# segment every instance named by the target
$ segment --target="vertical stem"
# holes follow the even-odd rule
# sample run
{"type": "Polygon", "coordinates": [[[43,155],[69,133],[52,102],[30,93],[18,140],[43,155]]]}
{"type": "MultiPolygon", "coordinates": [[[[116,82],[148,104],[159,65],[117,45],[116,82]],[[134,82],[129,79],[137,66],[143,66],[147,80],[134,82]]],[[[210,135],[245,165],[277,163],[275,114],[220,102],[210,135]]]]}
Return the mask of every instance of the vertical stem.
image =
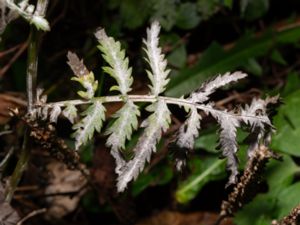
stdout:
{"type": "MultiPolygon", "coordinates": [[[[37,52],[38,48],[37,46],[38,42],[38,32],[34,26],[31,26],[31,29],[29,37],[28,55],[27,70],[26,76],[27,106],[27,112],[30,116],[33,110],[33,107],[36,101],[36,88],[37,76],[38,54],[37,52]]],[[[27,166],[30,156],[30,139],[29,141],[30,132],[29,128],[25,128],[24,137],[22,146],[17,164],[10,178],[6,188],[5,195],[5,201],[10,202],[23,174],[27,166]]]]}
{"type": "MultiPolygon", "coordinates": [[[[28,104],[27,111],[30,116],[32,112],[37,99],[37,95],[36,91],[37,85],[37,78],[38,56],[38,47],[39,37],[40,37],[39,33],[34,26],[31,26],[31,29],[29,37],[28,55],[27,70],[26,76],[27,94],[27,98],[28,104]]],[[[24,172],[27,166],[30,156],[30,148],[31,150],[29,135],[30,137],[30,131],[28,127],[25,130],[23,142],[19,158],[16,166],[13,173],[10,178],[5,191],[5,201],[10,202],[24,172]]],[[[48,0],[38,0],[35,13],[36,14],[43,16],[45,15],[47,6],[48,4],[48,0]]]]}
{"type": "Polygon", "coordinates": [[[32,113],[34,103],[35,103],[37,98],[36,94],[37,76],[38,56],[37,50],[37,46],[38,32],[35,27],[32,26],[29,38],[28,58],[27,69],[26,83],[27,87],[27,96],[28,106],[27,111],[29,114],[32,113]]]}
{"type": "Polygon", "coordinates": [[[30,148],[28,145],[29,133],[28,128],[26,128],[20,156],[19,157],[17,164],[11,177],[10,178],[8,183],[6,187],[5,194],[5,200],[6,202],[10,202],[11,201],[16,188],[20,180],[23,173],[27,166],[29,160],[30,152],[30,148]]]}

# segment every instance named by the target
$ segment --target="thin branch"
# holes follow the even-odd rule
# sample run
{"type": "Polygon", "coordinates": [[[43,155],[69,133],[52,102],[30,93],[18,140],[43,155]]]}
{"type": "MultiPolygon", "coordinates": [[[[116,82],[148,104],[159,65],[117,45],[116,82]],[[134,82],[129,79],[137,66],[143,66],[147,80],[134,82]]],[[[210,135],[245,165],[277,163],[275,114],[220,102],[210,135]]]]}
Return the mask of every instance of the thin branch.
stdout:
{"type": "Polygon", "coordinates": [[[0,94],[0,98],[6,101],[14,103],[20,106],[24,107],[28,104],[27,103],[26,101],[22,99],[9,94],[9,93],[7,94],[0,94]]]}
{"type": "Polygon", "coordinates": [[[36,14],[42,17],[45,17],[47,8],[48,6],[49,0],[38,0],[36,7],[36,9],[35,14],[36,14]]]}
{"type": "Polygon", "coordinates": [[[0,136],[1,136],[13,133],[13,131],[11,130],[6,130],[1,132],[0,131],[0,136]]]}
{"type": "MultiPolygon", "coordinates": [[[[258,120],[265,121],[264,118],[259,116],[245,115],[242,116],[238,114],[233,114],[233,113],[215,109],[204,104],[198,104],[186,99],[177,98],[161,96],[147,95],[129,95],[125,97],[135,102],[148,102],[150,103],[155,102],[159,100],[163,100],[164,101],[168,104],[176,105],[186,107],[184,106],[190,107],[192,106],[198,108],[196,109],[202,110],[208,112],[217,112],[221,114],[233,117],[238,119],[243,117],[244,118],[254,118],[258,120]]],[[[68,104],[77,105],[81,105],[90,104],[94,101],[99,101],[103,103],[124,102],[124,97],[120,95],[117,95],[113,96],[108,96],[96,97],[90,100],[78,100],[80,99],[63,101],[48,103],[44,105],[37,105],[39,106],[43,106],[51,108],[55,106],[63,107],[67,105],[68,104]]]]}
{"type": "Polygon", "coordinates": [[[18,45],[19,49],[10,60],[0,71],[0,77],[2,77],[8,70],[11,66],[22,54],[26,49],[28,45],[28,41],[25,42],[19,46],[18,45]]]}
{"type": "Polygon", "coordinates": [[[213,225],[220,225],[223,220],[227,218],[226,216],[222,215],[220,215],[217,219],[213,225]]]}
{"type": "Polygon", "coordinates": [[[7,164],[7,163],[9,160],[14,151],[14,147],[11,147],[8,152],[7,152],[5,156],[0,163],[0,178],[2,178],[2,170],[3,172],[5,168],[7,164]]]}
{"type": "MultiPolygon", "coordinates": [[[[39,33],[36,27],[32,26],[31,25],[31,29],[29,39],[28,58],[26,80],[27,90],[27,98],[28,104],[27,111],[29,115],[33,112],[33,107],[37,99],[37,79],[38,57],[38,44],[40,37],[39,33]]],[[[24,138],[20,154],[19,159],[15,168],[12,175],[9,180],[5,192],[5,201],[10,202],[19,183],[23,173],[27,166],[30,156],[30,142],[29,138],[30,134],[30,129],[27,127],[24,134],[24,138]]],[[[35,15],[40,16],[44,16],[48,5],[48,0],[39,0],[36,8],[35,15]]]]}
{"type": "Polygon", "coordinates": [[[7,55],[8,54],[9,54],[20,48],[23,44],[23,43],[19,44],[18,44],[6,50],[1,51],[0,54],[0,58],[1,58],[7,55]]]}
{"type": "Polygon", "coordinates": [[[35,216],[46,212],[47,210],[46,208],[42,208],[42,209],[35,210],[26,215],[26,216],[19,221],[16,225],[21,225],[27,220],[30,218],[35,216]]]}
{"type": "Polygon", "coordinates": [[[31,30],[29,39],[30,45],[29,43],[28,55],[27,74],[26,78],[27,90],[27,95],[28,107],[27,109],[28,113],[31,113],[33,109],[33,106],[36,101],[37,97],[36,96],[37,76],[38,56],[37,50],[38,40],[37,42],[38,37],[38,33],[35,27],[31,27],[31,30]]]}
{"type": "Polygon", "coordinates": [[[25,131],[23,143],[20,156],[16,166],[12,175],[10,178],[6,187],[5,194],[5,200],[6,202],[10,202],[12,199],[14,193],[23,173],[27,166],[29,159],[30,153],[30,149],[28,145],[29,133],[28,127],[25,131]]]}

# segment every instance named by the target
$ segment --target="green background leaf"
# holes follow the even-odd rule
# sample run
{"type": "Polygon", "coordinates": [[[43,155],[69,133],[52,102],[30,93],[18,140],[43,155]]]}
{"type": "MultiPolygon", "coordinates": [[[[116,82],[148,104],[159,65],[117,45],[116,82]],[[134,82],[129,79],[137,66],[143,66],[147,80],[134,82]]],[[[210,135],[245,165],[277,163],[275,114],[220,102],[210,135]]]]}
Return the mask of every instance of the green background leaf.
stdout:
{"type": "Polygon", "coordinates": [[[300,118],[299,114],[300,96],[300,89],[287,96],[284,100],[284,104],[279,109],[278,113],[274,119],[274,125],[277,129],[277,133],[274,136],[272,142],[271,147],[275,150],[283,152],[288,153],[295,156],[300,156],[300,118]]]}

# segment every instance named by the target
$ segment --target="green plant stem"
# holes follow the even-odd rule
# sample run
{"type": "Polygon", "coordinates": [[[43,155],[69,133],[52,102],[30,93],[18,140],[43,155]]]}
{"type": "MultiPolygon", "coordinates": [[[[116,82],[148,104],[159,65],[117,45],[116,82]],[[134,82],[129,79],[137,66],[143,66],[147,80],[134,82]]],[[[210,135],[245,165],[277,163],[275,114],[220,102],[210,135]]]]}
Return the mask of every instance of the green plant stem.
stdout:
{"type": "Polygon", "coordinates": [[[18,185],[23,173],[27,166],[29,160],[30,154],[30,149],[28,145],[29,134],[28,129],[29,128],[26,128],[23,142],[21,151],[17,164],[11,177],[10,178],[8,183],[6,187],[5,194],[5,200],[6,202],[10,202],[12,199],[14,193],[17,186],[18,185]]]}
{"type": "Polygon", "coordinates": [[[7,152],[5,156],[0,163],[0,179],[2,179],[3,171],[5,171],[6,168],[9,160],[12,155],[14,151],[14,147],[11,147],[8,152],[7,152]]]}
{"type": "Polygon", "coordinates": [[[186,107],[195,107],[200,110],[202,110],[206,112],[210,112],[222,114],[230,117],[239,118],[245,118],[245,117],[258,119],[264,121],[262,122],[267,122],[264,117],[260,116],[244,115],[243,116],[229,112],[224,111],[215,109],[211,107],[208,105],[195,103],[188,99],[168,97],[163,96],[147,95],[129,95],[125,97],[121,95],[118,95],[114,96],[108,96],[96,97],[90,100],[78,100],[80,99],[63,101],[58,102],[48,103],[44,105],[39,105],[42,106],[46,106],[50,108],[51,108],[55,106],[63,107],[68,105],[66,104],[79,105],[90,104],[95,101],[99,101],[103,103],[123,102],[127,99],[129,99],[133,101],[134,102],[150,102],[152,103],[161,100],[165,101],[168,104],[176,105],[186,107]]]}
{"type": "MultiPolygon", "coordinates": [[[[37,79],[38,57],[38,51],[39,33],[35,27],[31,25],[31,29],[29,37],[28,55],[27,70],[26,76],[27,94],[27,113],[30,115],[32,112],[37,99],[36,88],[37,90],[37,79]]],[[[24,137],[21,150],[17,164],[10,178],[7,186],[5,192],[5,201],[10,202],[24,172],[27,166],[30,156],[31,149],[30,140],[30,131],[27,126],[24,133],[24,137]]],[[[48,0],[39,0],[37,4],[36,11],[35,13],[38,15],[44,16],[48,5],[48,0]]]]}
{"type": "MultiPolygon", "coordinates": [[[[32,26],[29,38],[28,58],[27,67],[26,81],[27,89],[27,112],[30,116],[33,110],[33,107],[36,101],[36,86],[37,74],[38,56],[37,52],[38,34],[36,28],[32,26]]],[[[5,201],[10,202],[23,174],[27,166],[30,156],[30,142],[29,138],[30,132],[29,128],[25,128],[24,137],[22,146],[17,164],[9,180],[9,182],[6,188],[5,195],[5,201]]]]}
{"type": "Polygon", "coordinates": [[[37,49],[38,35],[38,31],[33,27],[31,27],[31,30],[29,40],[28,58],[27,71],[26,81],[27,93],[27,103],[28,105],[27,112],[30,113],[32,112],[34,104],[35,103],[37,98],[36,95],[37,76],[38,56],[37,49]]]}
{"type": "Polygon", "coordinates": [[[191,188],[192,189],[199,183],[204,179],[217,168],[224,163],[225,163],[225,160],[219,160],[217,161],[209,167],[202,173],[197,177],[190,183],[183,188],[178,191],[182,196],[181,192],[182,193],[188,192],[191,188]]]}

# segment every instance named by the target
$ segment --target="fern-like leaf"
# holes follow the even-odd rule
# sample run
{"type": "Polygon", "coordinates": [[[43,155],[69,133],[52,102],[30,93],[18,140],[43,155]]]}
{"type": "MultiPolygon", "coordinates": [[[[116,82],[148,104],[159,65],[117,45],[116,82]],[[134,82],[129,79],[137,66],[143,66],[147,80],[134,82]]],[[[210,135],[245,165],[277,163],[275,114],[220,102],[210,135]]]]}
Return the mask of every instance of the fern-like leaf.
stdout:
{"type": "MultiPolygon", "coordinates": [[[[242,107],[241,110],[242,122],[246,123],[246,124],[250,125],[251,132],[246,140],[249,145],[247,152],[250,159],[253,154],[255,149],[257,149],[261,141],[263,138],[265,142],[269,142],[270,136],[274,129],[269,118],[267,114],[267,106],[270,104],[275,104],[278,102],[279,96],[275,96],[273,97],[264,99],[253,99],[250,105],[246,105],[244,109],[242,107]]],[[[265,143],[263,144],[267,145],[270,143],[265,143]]]]}
{"type": "Polygon", "coordinates": [[[103,122],[105,119],[105,109],[101,102],[99,101],[94,101],[93,104],[88,107],[87,110],[82,113],[83,116],[85,116],[81,121],[73,126],[74,127],[72,128],[76,130],[73,135],[75,138],[75,149],[78,150],[81,145],[86,144],[88,140],[89,140],[93,137],[94,131],[100,132],[103,122]]]}
{"type": "Polygon", "coordinates": [[[230,184],[235,184],[237,180],[238,170],[238,160],[236,154],[238,150],[238,145],[236,139],[236,135],[237,129],[240,125],[238,120],[237,119],[233,117],[224,116],[218,118],[221,128],[220,132],[219,145],[222,151],[223,158],[224,157],[226,157],[227,161],[227,169],[231,172],[227,186],[232,185],[230,184]]]}
{"type": "Polygon", "coordinates": [[[103,54],[102,55],[105,60],[109,65],[109,67],[103,67],[103,70],[114,78],[117,82],[119,86],[114,86],[109,89],[114,90],[120,91],[122,95],[126,95],[130,91],[133,80],[132,75],[131,77],[132,70],[129,66],[129,60],[125,56],[125,51],[121,49],[121,43],[116,41],[112,37],[108,37],[104,30],[105,29],[101,29],[94,33],[100,44],[98,47],[103,54]]]}
{"type": "Polygon", "coordinates": [[[70,67],[75,75],[78,77],[80,77],[88,75],[90,73],[88,69],[86,67],[83,62],[83,60],[80,60],[76,54],[69,51],[67,54],[68,61],[67,62],[70,67]]]}
{"type": "Polygon", "coordinates": [[[197,138],[199,134],[200,124],[201,119],[202,119],[200,115],[197,111],[197,108],[195,107],[191,107],[190,110],[188,118],[184,123],[179,129],[178,135],[177,138],[177,143],[179,147],[183,148],[192,149],[194,148],[194,144],[195,138],[197,138]]]}
{"type": "Polygon", "coordinates": [[[181,151],[181,153],[177,152],[177,154],[174,154],[175,158],[175,162],[176,168],[179,171],[183,170],[182,169],[186,164],[186,157],[191,149],[195,148],[194,147],[195,138],[197,138],[199,134],[201,116],[198,112],[196,107],[191,107],[189,112],[188,118],[180,127],[177,134],[176,143],[180,148],[178,151],[181,151]]]}
{"type": "Polygon", "coordinates": [[[138,108],[130,99],[125,104],[113,117],[118,119],[107,129],[106,134],[110,135],[107,140],[106,145],[111,148],[111,153],[114,157],[116,161],[116,168],[115,170],[117,174],[120,174],[120,170],[125,164],[124,160],[118,151],[125,148],[125,142],[131,138],[132,132],[133,130],[137,129],[138,125],[138,121],[137,117],[141,114],[138,108]]]}
{"type": "Polygon", "coordinates": [[[231,112],[218,110],[214,110],[212,104],[206,104],[206,113],[210,113],[217,121],[220,126],[219,143],[218,147],[222,150],[222,156],[227,159],[227,169],[231,172],[227,186],[236,183],[237,179],[238,171],[238,162],[236,154],[238,150],[238,145],[236,140],[237,132],[237,128],[241,126],[240,117],[235,115],[231,112]]]}
{"type": "MultiPolygon", "coordinates": [[[[19,16],[17,12],[14,10],[9,10],[9,12],[7,12],[7,4],[6,0],[1,0],[0,3],[0,37],[4,31],[6,27],[10,22],[14,20],[19,16]]],[[[25,0],[24,0],[18,5],[22,4],[21,5],[25,3],[25,0]]],[[[1,42],[1,37],[0,40],[1,42]]],[[[23,8],[22,6],[21,8],[23,8]]],[[[26,4],[27,6],[27,3],[26,4]]]]}
{"type": "Polygon", "coordinates": [[[219,88],[244,78],[248,75],[237,70],[237,72],[232,73],[228,72],[223,75],[219,75],[215,78],[211,80],[206,82],[196,91],[192,93],[189,99],[196,103],[201,103],[206,101],[210,98],[208,96],[214,92],[219,88]]]}
{"type": "Polygon", "coordinates": [[[43,16],[39,14],[39,11],[34,11],[34,5],[30,5],[29,6],[28,1],[24,0],[19,4],[15,4],[13,0],[0,0],[2,1],[6,1],[6,5],[9,9],[13,11],[26,20],[31,24],[35,25],[36,28],[40,30],[47,31],[51,30],[48,22],[43,16]]]}
{"type": "Polygon", "coordinates": [[[147,70],[147,74],[151,82],[150,90],[151,88],[151,94],[157,96],[165,90],[167,83],[168,85],[169,79],[167,78],[170,71],[171,70],[166,69],[167,65],[167,62],[164,55],[162,52],[161,48],[159,46],[159,38],[158,36],[160,31],[160,27],[159,23],[156,21],[151,24],[151,27],[147,29],[147,39],[143,41],[146,46],[145,51],[147,55],[147,59],[146,60],[149,64],[151,71],[147,70]]]}
{"type": "Polygon", "coordinates": [[[75,75],[76,76],[71,78],[71,79],[80,83],[86,90],[87,91],[78,91],[78,94],[82,97],[86,99],[90,99],[94,97],[96,91],[98,86],[98,82],[99,81],[95,80],[93,72],[88,71],[82,60],[80,60],[76,54],[71,52],[68,52],[67,57],[68,58],[68,62],[67,62],[75,75]]]}
{"type": "Polygon", "coordinates": [[[67,104],[65,108],[62,112],[63,115],[73,124],[74,124],[74,121],[77,116],[77,110],[75,106],[71,104],[67,104]]]}
{"type": "Polygon", "coordinates": [[[49,117],[50,122],[56,123],[59,115],[60,115],[61,111],[61,108],[57,105],[55,105],[52,109],[50,113],[50,119],[49,117]]]}
{"type": "Polygon", "coordinates": [[[147,107],[147,111],[153,112],[142,124],[141,126],[146,128],[145,129],[134,149],[135,156],[122,169],[121,173],[118,178],[117,188],[120,193],[126,188],[128,183],[133,179],[136,179],[139,174],[143,169],[146,162],[149,162],[151,157],[152,153],[156,151],[156,145],[162,136],[162,132],[165,132],[168,128],[171,121],[170,112],[166,103],[162,100],[158,100],[160,101],[154,103],[147,107]]]}
{"type": "Polygon", "coordinates": [[[241,109],[241,115],[244,122],[252,127],[259,127],[263,128],[265,124],[266,124],[272,127],[271,122],[266,113],[266,107],[267,105],[265,100],[259,99],[253,99],[250,105],[246,105],[244,109],[241,109]]]}

